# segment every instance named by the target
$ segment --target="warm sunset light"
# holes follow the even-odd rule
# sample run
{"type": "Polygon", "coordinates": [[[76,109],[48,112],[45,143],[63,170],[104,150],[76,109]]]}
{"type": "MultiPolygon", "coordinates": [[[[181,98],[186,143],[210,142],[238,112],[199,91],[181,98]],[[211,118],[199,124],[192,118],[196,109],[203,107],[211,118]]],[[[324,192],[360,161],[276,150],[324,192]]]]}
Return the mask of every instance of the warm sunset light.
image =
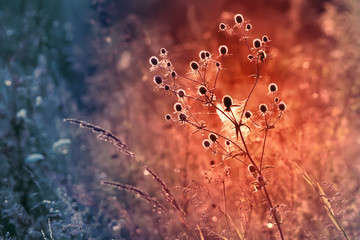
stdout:
{"type": "Polygon", "coordinates": [[[0,67],[0,140],[0,239],[148,239],[211,240],[360,239],[360,118],[360,3],[356,0],[271,0],[244,1],[224,0],[164,1],[64,0],[58,1],[30,0],[21,2],[0,0],[0,44],[1,48],[0,67]]]}

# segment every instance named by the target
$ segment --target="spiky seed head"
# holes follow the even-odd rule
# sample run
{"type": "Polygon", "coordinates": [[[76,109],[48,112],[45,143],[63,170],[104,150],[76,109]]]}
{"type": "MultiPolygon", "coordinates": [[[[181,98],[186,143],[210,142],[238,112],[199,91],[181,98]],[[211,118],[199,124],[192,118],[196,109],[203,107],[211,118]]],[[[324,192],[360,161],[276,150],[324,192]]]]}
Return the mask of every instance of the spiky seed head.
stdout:
{"type": "Polygon", "coordinates": [[[204,60],[206,57],[206,52],[207,51],[204,50],[200,51],[199,56],[200,59],[204,60]]]}
{"type": "Polygon", "coordinates": [[[255,173],[256,171],[256,167],[254,165],[250,164],[249,166],[248,164],[248,171],[252,173],[255,173]]]}
{"type": "Polygon", "coordinates": [[[269,40],[268,36],[264,35],[262,38],[262,41],[266,43],[266,42],[270,41],[269,40]]]}
{"type": "Polygon", "coordinates": [[[185,90],[181,89],[180,88],[177,92],[178,97],[182,98],[186,96],[186,94],[185,90]]]}
{"type": "Polygon", "coordinates": [[[199,94],[201,95],[205,95],[207,92],[207,88],[204,86],[200,86],[198,89],[199,94]]]}
{"type": "Polygon", "coordinates": [[[259,109],[261,113],[265,114],[268,110],[268,109],[267,105],[263,104],[260,104],[259,109]]]}
{"type": "Polygon", "coordinates": [[[271,92],[272,93],[278,91],[278,88],[276,84],[274,83],[270,83],[268,87],[270,93],[271,92]]]}
{"type": "Polygon", "coordinates": [[[220,23],[219,25],[219,29],[220,31],[224,31],[226,28],[226,24],[224,23],[220,23]]]}
{"type": "Polygon", "coordinates": [[[247,56],[248,60],[251,60],[249,61],[253,60],[253,56],[254,55],[250,54],[247,56]]]}
{"type": "Polygon", "coordinates": [[[275,103],[279,102],[279,97],[275,97],[274,100],[275,103]]]}
{"type": "Polygon", "coordinates": [[[227,95],[225,95],[222,100],[223,103],[226,109],[224,110],[229,111],[230,111],[230,107],[231,107],[233,102],[231,97],[227,95]]]}
{"type": "Polygon", "coordinates": [[[202,143],[202,144],[205,148],[209,148],[211,144],[209,140],[208,139],[204,139],[202,143]]]}
{"type": "Polygon", "coordinates": [[[149,63],[154,66],[158,65],[159,61],[157,57],[156,56],[152,56],[151,58],[150,56],[149,63]]]}
{"type": "Polygon", "coordinates": [[[187,118],[186,114],[182,113],[181,112],[178,116],[180,121],[186,121],[187,119],[187,118]]]}
{"type": "Polygon", "coordinates": [[[240,24],[244,22],[244,18],[242,14],[236,14],[234,17],[235,22],[236,24],[240,24]]]}
{"type": "Polygon", "coordinates": [[[267,56],[265,52],[266,51],[261,50],[258,52],[258,56],[261,61],[265,60],[266,56],[267,56]]]}
{"type": "Polygon", "coordinates": [[[219,54],[222,55],[227,55],[228,53],[228,47],[225,45],[220,45],[218,51],[219,49],[219,54]]]}
{"type": "Polygon", "coordinates": [[[225,144],[226,146],[230,146],[231,144],[232,143],[228,140],[225,140],[225,144]]]}
{"type": "Polygon", "coordinates": [[[211,53],[208,51],[207,50],[205,54],[207,58],[210,58],[211,57],[211,53]]]}
{"type": "Polygon", "coordinates": [[[209,138],[212,142],[216,142],[218,138],[216,134],[212,133],[209,134],[209,138]]]}
{"type": "Polygon", "coordinates": [[[160,55],[166,55],[167,51],[165,48],[161,48],[160,51],[160,55]]]}
{"type": "Polygon", "coordinates": [[[260,48],[262,45],[261,40],[257,38],[253,40],[253,47],[256,48],[260,48]]]}
{"type": "Polygon", "coordinates": [[[247,117],[247,119],[251,118],[252,114],[250,111],[246,111],[244,115],[246,119],[247,117]]]}
{"type": "Polygon", "coordinates": [[[215,62],[215,66],[219,69],[221,68],[221,63],[219,62],[215,62]]]}
{"type": "Polygon", "coordinates": [[[171,77],[175,78],[177,75],[178,74],[174,71],[173,71],[170,73],[171,77]]]}
{"type": "Polygon", "coordinates": [[[170,120],[171,119],[171,115],[170,114],[166,114],[165,117],[166,120],[170,120]]]}
{"type": "Polygon", "coordinates": [[[169,89],[170,91],[170,86],[169,85],[165,85],[164,88],[164,90],[168,91],[169,89]]]}
{"type": "Polygon", "coordinates": [[[197,70],[199,69],[199,65],[196,61],[192,61],[191,63],[190,61],[190,67],[191,69],[196,71],[197,70]]]}
{"type": "Polygon", "coordinates": [[[158,84],[159,85],[163,83],[163,80],[161,76],[157,75],[155,76],[154,76],[153,80],[155,84],[158,84]]]}
{"type": "Polygon", "coordinates": [[[183,108],[182,109],[182,104],[180,103],[175,103],[174,106],[175,111],[180,112],[181,112],[183,108]]]}
{"type": "Polygon", "coordinates": [[[285,111],[286,109],[286,104],[282,101],[281,101],[278,106],[278,109],[281,111],[285,111]]]}
{"type": "Polygon", "coordinates": [[[246,23],[245,29],[248,31],[252,29],[252,26],[249,22],[247,25],[246,23]]]}

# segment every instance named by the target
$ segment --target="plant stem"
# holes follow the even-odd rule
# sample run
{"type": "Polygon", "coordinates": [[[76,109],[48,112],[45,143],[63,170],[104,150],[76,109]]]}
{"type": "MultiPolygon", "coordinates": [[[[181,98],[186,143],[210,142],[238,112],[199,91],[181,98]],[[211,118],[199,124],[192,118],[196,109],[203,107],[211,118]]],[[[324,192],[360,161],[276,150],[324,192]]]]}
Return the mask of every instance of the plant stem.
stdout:
{"type": "Polygon", "coordinates": [[[276,209],[274,210],[272,203],[265,186],[264,185],[263,189],[267,200],[271,210],[273,216],[276,223],[276,225],[279,231],[281,239],[284,240],[284,238],[280,224],[279,220],[276,214],[276,209]]]}

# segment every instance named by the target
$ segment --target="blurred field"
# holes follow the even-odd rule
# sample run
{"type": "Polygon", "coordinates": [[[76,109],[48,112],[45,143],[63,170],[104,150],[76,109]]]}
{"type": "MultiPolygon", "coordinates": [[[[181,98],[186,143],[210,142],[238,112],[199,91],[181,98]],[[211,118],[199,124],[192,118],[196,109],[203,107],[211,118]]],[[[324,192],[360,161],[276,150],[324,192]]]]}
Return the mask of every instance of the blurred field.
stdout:
{"type": "MultiPolygon", "coordinates": [[[[77,1],[49,1],[37,0],[14,2],[0,1],[0,239],[82,239],[203,239],[256,239],[280,239],[264,197],[251,186],[252,176],[240,162],[224,161],[201,146],[205,136],[186,125],[175,124],[164,119],[165,114],[172,113],[177,98],[155,87],[148,57],[159,54],[160,47],[165,47],[177,72],[184,74],[188,73],[190,61],[197,60],[199,51],[205,49],[216,56],[220,44],[228,45],[231,55],[222,62],[224,69],[221,73],[217,92],[218,96],[230,95],[239,102],[245,99],[251,88],[254,69],[248,62],[245,44],[238,39],[219,32],[219,22],[232,23],[234,14],[241,13],[253,25],[252,36],[259,37],[265,34],[271,39],[269,50],[271,57],[261,70],[262,78],[249,103],[249,110],[256,112],[260,103],[268,102],[267,85],[274,81],[279,87],[279,98],[288,104],[286,113],[268,136],[264,160],[266,164],[276,166],[265,172],[271,199],[278,210],[285,239],[345,239],[344,230],[350,239],[360,239],[360,173],[360,137],[359,133],[360,95],[359,67],[360,55],[360,5],[357,0],[309,1],[299,0],[251,1],[209,0],[172,2],[159,0],[141,1],[113,1],[109,0],[77,1]],[[111,144],[99,140],[95,133],[63,122],[63,118],[74,118],[90,122],[114,133],[137,155],[136,159],[121,153],[111,144]],[[169,209],[167,216],[157,213],[150,204],[132,193],[101,184],[104,179],[139,187],[169,209]],[[186,214],[187,229],[176,211],[163,197],[161,187],[143,167],[149,166],[166,184],[186,214]],[[230,224],[218,208],[224,209],[223,186],[226,186],[226,207],[231,219],[230,224]],[[213,181],[226,166],[230,168],[231,176],[213,181]],[[215,177],[209,182],[205,175],[215,177]],[[324,204],[333,208],[326,211],[324,204]],[[306,181],[306,172],[311,179],[306,181]]],[[[257,159],[261,153],[263,132],[255,128],[247,138],[250,150],[257,159]]],[[[221,129],[220,121],[215,114],[205,120],[213,129],[221,129]]]]}

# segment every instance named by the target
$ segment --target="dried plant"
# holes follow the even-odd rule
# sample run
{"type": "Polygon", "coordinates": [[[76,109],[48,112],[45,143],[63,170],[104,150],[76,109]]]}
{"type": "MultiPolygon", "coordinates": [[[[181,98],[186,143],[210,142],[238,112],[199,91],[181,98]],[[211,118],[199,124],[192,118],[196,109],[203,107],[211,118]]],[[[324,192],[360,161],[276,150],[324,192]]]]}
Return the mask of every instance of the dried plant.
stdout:
{"type": "MultiPolygon", "coordinates": [[[[199,132],[203,135],[207,134],[209,136],[203,140],[202,144],[205,149],[210,150],[213,154],[222,156],[225,167],[225,175],[229,175],[230,171],[225,160],[234,159],[246,166],[254,178],[252,185],[264,196],[269,211],[278,229],[280,237],[284,239],[283,232],[281,226],[281,219],[277,207],[273,202],[267,189],[268,181],[263,174],[266,169],[272,167],[264,165],[264,158],[267,138],[270,130],[273,130],[286,111],[286,104],[277,97],[278,87],[275,83],[268,84],[268,92],[271,97],[270,104],[260,103],[257,114],[253,114],[248,107],[249,103],[258,83],[262,78],[261,71],[262,67],[270,58],[269,48],[270,38],[265,35],[260,38],[252,38],[250,34],[252,26],[241,14],[236,14],[234,18],[235,24],[231,26],[224,23],[219,23],[219,31],[236,37],[245,43],[248,52],[247,60],[251,62],[255,68],[255,73],[250,76],[254,80],[253,84],[244,100],[237,100],[226,94],[219,98],[217,86],[221,77],[221,73],[231,66],[223,67],[221,60],[234,53],[225,45],[220,45],[217,54],[213,54],[205,50],[200,51],[198,61],[191,61],[189,65],[190,69],[185,75],[175,71],[175,67],[170,60],[168,52],[165,48],[161,48],[159,57],[155,56],[150,57],[151,71],[156,71],[160,73],[154,76],[153,80],[157,88],[176,96],[178,100],[174,105],[174,112],[165,116],[167,120],[172,121],[176,124],[185,125],[195,128],[195,132],[199,132]],[[263,136],[261,155],[257,156],[250,151],[247,135],[254,133],[253,129],[260,129],[259,134],[263,136]],[[222,123],[222,129],[218,130],[208,127],[203,114],[208,115],[211,122],[215,117],[216,112],[222,123]],[[194,111],[194,109],[205,109],[205,113],[194,111]]],[[[228,218],[225,187],[224,180],[221,180],[223,187],[225,206],[224,213],[229,226],[228,218]]],[[[231,238],[231,232],[229,228],[229,235],[231,238]]]]}
{"type": "Polygon", "coordinates": [[[167,210],[163,205],[153,198],[147,193],[133,186],[119,183],[106,181],[102,181],[102,185],[103,184],[115,187],[119,189],[127,191],[132,192],[137,195],[143,199],[147,201],[155,207],[159,213],[163,214],[167,214],[168,211],[167,210]]]}
{"type": "Polygon", "coordinates": [[[128,149],[127,145],[122,142],[117,136],[110,132],[105,130],[102,128],[98,126],[93,125],[85,121],[78,120],[74,119],[64,119],[64,122],[66,122],[80,126],[82,128],[86,128],[90,129],[94,132],[99,133],[98,138],[104,141],[108,141],[114,144],[114,145],[118,150],[131,157],[135,157],[135,154],[128,149]]]}
{"type": "Polygon", "coordinates": [[[337,218],[335,213],[331,204],[331,202],[321,186],[318,181],[317,181],[307,173],[307,171],[300,166],[298,164],[294,163],[296,167],[297,167],[305,181],[315,190],[318,196],[321,200],[324,207],[329,217],[338,230],[342,233],[347,240],[351,239],[350,238],[346,232],[344,228],[337,218]]]}
{"type": "MultiPolygon", "coordinates": [[[[162,174],[157,174],[153,167],[145,167],[144,176],[151,175],[161,188],[162,199],[157,199],[145,191],[145,185],[135,186],[109,181],[102,181],[102,184],[112,186],[135,194],[149,203],[159,212],[168,217],[176,214],[182,227],[182,233],[177,232],[179,239],[265,239],[274,239],[276,232],[279,239],[306,238],[319,229],[318,226],[300,228],[296,226],[303,219],[294,219],[299,216],[304,217],[306,209],[300,212],[295,212],[301,207],[299,201],[294,200],[301,191],[294,190],[297,178],[293,183],[294,175],[292,162],[299,159],[284,160],[286,153],[280,161],[270,159],[281,155],[274,153],[284,147],[270,141],[282,137],[278,130],[279,121],[288,113],[288,108],[280,95],[279,86],[264,73],[266,66],[273,56],[270,51],[271,40],[266,34],[255,38],[252,33],[253,25],[241,14],[234,14],[233,23],[219,23],[218,32],[236,39],[245,50],[240,50],[231,44],[219,44],[217,50],[200,50],[198,59],[189,62],[186,70],[172,63],[177,61],[171,58],[171,52],[162,47],[158,56],[150,56],[149,62],[156,90],[175,100],[169,113],[165,115],[166,126],[174,125],[178,129],[189,129],[193,133],[188,139],[203,138],[198,144],[212,158],[209,169],[201,172],[201,163],[194,163],[203,181],[186,176],[177,188],[182,190],[183,198],[179,198],[175,193],[170,190],[172,186],[162,174]],[[249,78],[234,76],[231,70],[235,65],[230,59],[235,58],[246,66],[252,66],[249,78]],[[238,79],[245,92],[228,93],[222,88],[230,76],[238,79]],[[290,174],[276,175],[279,168],[288,169],[290,174]],[[291,233],[295,228],[296,234],[291,233]]],[[[302,176],[316,191],[320,200],[332,222],[346,239],[351,239],[345,230],[346,224],[342,225],[322,187],[302,168],[298,167],[302,176]]],[[[64,121],[89,129],[99,134],[100,139],[114,144],[119,151],[129,156],[136,158],[134,154],[122,140],[114,134],[90,123],[74,119],[65,119],[64,121]]],[[[167,221],[166,228],[174,222],[167,221]]],[[[166,232],[171,238],[173,232],[166,232]]],[[[185,167],[178,172],[189,170],[185,167]]],[[[152,165],[150,161],[145,164],[152,165]]]]}

